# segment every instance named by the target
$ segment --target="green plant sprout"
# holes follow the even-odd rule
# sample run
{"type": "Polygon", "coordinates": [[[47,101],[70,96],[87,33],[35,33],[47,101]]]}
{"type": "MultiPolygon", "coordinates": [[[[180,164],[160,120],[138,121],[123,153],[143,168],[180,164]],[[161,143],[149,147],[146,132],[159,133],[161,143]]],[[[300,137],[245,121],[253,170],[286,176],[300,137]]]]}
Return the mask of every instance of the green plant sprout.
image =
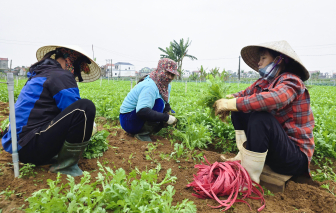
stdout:
{"type": "Polygon", "coordinates": [[[5,189],[7,190],[2,190],[4,191],[0,192],[0,195],[4,195],[6,200],[10,198],[9,197],[13,194],[15,194],[15,190],[10,190],[10,186],[9,186],[5,189]]]}
{"type": "Polygon", "coordinates": [[[34,172],[35,165],[34,164],[26,163],[28,164],[24,164],[24,166],[19,170],[20,172],[19,178],[28,178],[32,176],[35,177],[37,173],[38,172],[34,172]]]}

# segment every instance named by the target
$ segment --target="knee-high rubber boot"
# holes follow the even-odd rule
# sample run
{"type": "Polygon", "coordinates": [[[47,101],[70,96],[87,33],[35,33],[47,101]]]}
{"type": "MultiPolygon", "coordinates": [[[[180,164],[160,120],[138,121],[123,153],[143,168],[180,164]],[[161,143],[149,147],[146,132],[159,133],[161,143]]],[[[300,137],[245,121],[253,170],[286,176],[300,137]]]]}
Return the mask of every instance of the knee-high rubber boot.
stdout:
{"type": "Polygon", "coordinates": [[[241,164],[246,170],[249,174],[252,180],[259,184],[260,182],[260,176],[264,167],[265,162],[268,150],[266,152],[262,153],[253,152],[246,149],[243,144],[241,152],[242,157],[241,164]]]}
{"type": "Polygon", "coordinates": [[[52,165],[49,170],[51,172],[55,173],[59,172],[63,174],[67,174],[73,176],[73,177],[82,175],[83,174],[82,170],[78,167],[78,162],[82,154],[87,146],[89,142],[89,141],[81,143],[69,143],[65,141],[63,146],[57,157],[57,162],[52,165]]]}
{"type": "Polygon", "coordinates": [[[223,161],[233,161],[240,160],[242,159],[241,155],[241,151],[243,143],[248,140],[247,139],[244,131],[245,130],[235,130],[236,142],[237,147],[239,151],[237,155],[235,157],[227,159],[224,155],[220,155],[220,160],[223,161]]]}
{"type": "Polygon", "coordinates": [[[133,136],[142,141],[152,142],[151,138],[150,137],[151,134],[159,132],[162,129],[163,125],[161,122],[150,122],[146,121],[143,126],[139,133],[138,133],[133,136]]]}

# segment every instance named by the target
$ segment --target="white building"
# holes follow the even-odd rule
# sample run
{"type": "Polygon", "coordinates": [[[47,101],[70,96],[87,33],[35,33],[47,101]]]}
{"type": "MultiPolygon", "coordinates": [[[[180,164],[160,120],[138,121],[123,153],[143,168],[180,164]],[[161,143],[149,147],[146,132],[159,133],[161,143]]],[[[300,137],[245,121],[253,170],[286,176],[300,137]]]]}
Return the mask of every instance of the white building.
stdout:
{"type": "MultiPolygon", "coordinates": [[[[111,69],[111,64],[109,63],[108,63],[102,67],[104,71],[102,72],[103,76],[110,77],[112,76],[111,69]],[[106,73],[103,73],[104,72],[106,73]]],[[[115,66],[113,63],[112,66],[112,71],[115,70],[115,66]]]]}
{"type": "Polygon", "coordinates": [[[112,77],[135,77],[136,75],[135,67],[134,65],[127,62],[119,62],[114,64],[114,69],[112,69],[112,77]]]}
{"type": "Polygon", "coordinates": [[[191,74],[192,73],[188,70],[184,70],[186,71],[183,71],[183,77],[185,78],[189,78],[189,77],[191,74]]]}
{"type": "Polygon", "coordinates": [[[27,68],[20,68],[19,72],[18,73],[19,76],[26,76],[27,68]]]}

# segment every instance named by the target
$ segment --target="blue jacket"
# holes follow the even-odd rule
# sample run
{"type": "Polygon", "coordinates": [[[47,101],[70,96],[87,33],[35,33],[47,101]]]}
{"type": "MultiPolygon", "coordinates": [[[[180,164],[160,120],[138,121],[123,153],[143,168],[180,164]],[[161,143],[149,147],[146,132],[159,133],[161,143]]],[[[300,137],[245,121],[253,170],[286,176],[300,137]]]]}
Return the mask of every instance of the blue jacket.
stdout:
{"type": "MultiPolygon", "coordinates": [[[[48,123],[67,107],[76,101],[80,99],[79,90],[74,75],[69,71],[63,70],[60,64],[56,61],[52,59],[46,59],[30,69],[28,76],[29,78],[22,89],[18,98],[15,104],[16,130],[17,132],[18,150],[19,150],[23,147],[40,131],[41,127],[48,123]]],[[[2,144],[5,151],[12,153],[11,134],[10,125],[2,140],[2,144]]]]}

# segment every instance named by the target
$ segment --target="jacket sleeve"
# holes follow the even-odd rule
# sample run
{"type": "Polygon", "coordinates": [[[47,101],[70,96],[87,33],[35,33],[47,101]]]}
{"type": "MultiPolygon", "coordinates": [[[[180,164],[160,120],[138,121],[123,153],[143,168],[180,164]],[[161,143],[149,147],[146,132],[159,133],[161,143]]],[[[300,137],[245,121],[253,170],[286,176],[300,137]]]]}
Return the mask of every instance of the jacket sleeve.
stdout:
{"type": "Polygon", "coordinates": [[[296,78],[284,78],[280,79],[276,86],[268,91],[250,95],[251,96],[239,97],[237,99],[237,103],[236,105],[238,110],[243,112],[258,111],[264,111],[279,110],[284,108],[293,102],[297,96],[301,95],[305,91],[303,83],[300,79],[296,78]]]}
{"type": "Polygon", "coordinates": [[[169,115],[165,113],[161,113],[153,110],[149,108],[141,108],[136,114],[139,118],[145,121],[157,122],[161,122],[162,121],[167,122],[169,118],[169,115]]]}
{"type": "Polygon", "coordinates": [[[171,112],[171,108],[169,103],[167,103],[166,102],[165,107],[163,111],[163,113],[167,113],[171,112]]]}
{"type": "Polygon", "coordinates": [[[80,99],[79,89],[78,88],[76,80],[70,72],[55,78],[51,78],[48,85],[49,85],[49,92],[50,90],[52,96],[55,101],[58,108],[62,111],[70,105],[80,99]]]}

